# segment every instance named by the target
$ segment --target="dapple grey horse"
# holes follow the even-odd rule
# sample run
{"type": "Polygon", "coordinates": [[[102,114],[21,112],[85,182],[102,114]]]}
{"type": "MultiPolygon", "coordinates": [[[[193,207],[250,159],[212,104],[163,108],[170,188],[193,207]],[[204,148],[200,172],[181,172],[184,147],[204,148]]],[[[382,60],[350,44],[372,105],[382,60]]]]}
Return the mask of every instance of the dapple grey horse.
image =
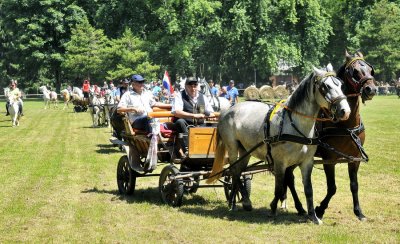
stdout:
{"type": "Polygon", "coordinates": [[[315,152],[317,148],[314,129],[316,117],[321,108],[328,110],[330,115],[338,120],[346,120],[350,113],[350,107],[341,89],[341,81],[335,77],[332,66],[328,64],[327,71],[313,67],[315,71],[302,81],[287,101],[280,103],[272,111],[273,105],[256,102],[242,102],[221,113],[217,129],[217,145],[211,176],[207,182],[211,183],[219,177],[225,163],[225,153],[228,152],[228,160],[230,164],[237,162],[229,168],[232,175],[232,189],[229,204],[232,210],[236,208],[235,197],[236,193],[239,189],[243,197],[242,202],[244,210],[251,210],[252,206],[246,189],[240,180],[241,174],[246,168],[251,156],[272,163],[275,176],[275,196],[270,205],[272,213],[276,214],[277,204],[284,194],[285,170],[289,167],[296,165],[300,166],[307,203],[308,211],[308,216],[314,223],[321,224],[321,220],[316,216],[313,203],[313,194],[311,178],[315,152]],[[241,161],[237,161],[239,155],[241,161]]]}

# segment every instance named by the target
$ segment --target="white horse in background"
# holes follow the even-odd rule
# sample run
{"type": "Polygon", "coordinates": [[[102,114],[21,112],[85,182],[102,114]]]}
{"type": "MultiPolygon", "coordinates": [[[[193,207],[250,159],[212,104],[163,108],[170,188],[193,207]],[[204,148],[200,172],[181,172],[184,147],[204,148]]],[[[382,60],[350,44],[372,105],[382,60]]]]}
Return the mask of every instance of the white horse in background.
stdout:
{"type": "Polygon", "coordinates": [[[90,101],[89,111],[91,115],[93,123],[92,127],[96,127],[108,124],[109,119],[107,118],[107,114],[106,110],[104,106],[105,102],[105,100],[102,96],[101,98],[97,97],[97,95],[92,92],[89,95],[89,103],[90,101]]]}
{"type": "Polygon", "coordinates": [[[63,110],[68,107],[69,109],[69,104],[71,100],[72,97],[71,96],[69,91],[67,90],[69,89],[63,89],[60,93],[62,96],[64,101],[64,105],[63,110]]]}
{"type": "Polygon", "coordinates": [[[50,104],[52,103],[53,104],[53,108],[58,108],[58,106],[57,93],[53,91],[49,91],[46,86],[43,86],[39,87],[39,89],[43,94],[44,101],[45,105],[44,109],[50,108],[50,104]]]}
{"type": "Polygon", "coordinates": [[[18,98],[10,93],[10,89],[8,88],[4,88],[4,92],[6,99],[7,97],[8,105],[8,109],[12,122],[12,127],[19,126],[19,122],[21,115],[20,116],[19,104],[20,102],[18,98]]]}
{"type": "Polygon", "coordinates": [[[212,94],[210,90],[210,87],[205,78],[198,78],[199,84],[199,88],[200,90],[205,96],[208,100],[212,106],[215,112],[221,112],[230,108],[231,106],[229,100],[224,97],[220,97],[212,94]]]}
{"type": "Polygon", "coordinates": [[[83,96],[83,92],[80,88],[76,87],[73,87],[72,94],[77,96],[75,97],[79,99],[77,100],[83,99],[84,95],[83,96]]]}

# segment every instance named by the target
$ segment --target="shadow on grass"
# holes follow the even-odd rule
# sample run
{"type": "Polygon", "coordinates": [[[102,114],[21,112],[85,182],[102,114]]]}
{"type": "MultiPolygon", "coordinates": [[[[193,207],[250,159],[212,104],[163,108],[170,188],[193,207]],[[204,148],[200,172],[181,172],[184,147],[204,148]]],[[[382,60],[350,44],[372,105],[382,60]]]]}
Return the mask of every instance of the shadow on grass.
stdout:
{"type": "Polygon", "coordinates": [[[239,221],[249,223],[264,223],[283,224],[287,225],[291,224],[306,223],[307,221],[306,217],[297,215],[296,213],[288,212],[283,212],[278,210],[278,215],[272,217],[270,210],[266,208],[258,208],[251,211],[246,211],[241,208],[241,204],[238,204],[238,211],[229,211],[227,203],[222,203],[215,207],[211,209],[205,208],[198,203],[195,204],[199,206],[189,206],[183,205],[180,209],[181,212],[202,216],[217,218],[230,221],[239,221]]]}
{"type": "Polygon", "coordinates": [[[117,200],[125,201],[130,204],[135,203],[149,203],[157,205],[163,205],[159,196],[158,188],[152,187],[153,188],[141,189],[135,189],[134,193],[131,195],[124,195],[120,194],[118,190],[109,190],[99,189],[96,187],[92,188],[94,189],[87,189],[80,192],[83,193],[89,193],[106,194],[111,195],[113,196],[112,201],[117,200]]]}
{"type": "Polygon", "coordinates": [[[96,146],[100,149],[96,149],[95,151],[100,154],[103,154],[118,153],[122,151],[117,147],[113,146],[115,145],[109,144],[99,144],[96,146]]]}
{"type": "MultiPolygon", "coordinates": [[[[186,195],[185,193],[182,206],[178,208],[179,211],[185,213],[205,217],[209,217],[232,221],[239,221],[249,223],[264,223],[281,224],[286,225],[304,223],[308,222],[305,216],[300,216],[296,213],[292,212],[281,211],[278,209],[278,216],[271,216],[269,208],[258,208],[251,211],[246,211],[241,208],[241,204],[239,202],[237,211],[230,211],[226,202],[224,201],[214,201],[210,202],[198,194],[186,195]]],[[[129,204],[134,204],[147,203],[162,206],[166,205],[162,201],[157,187],[150,187],[146,189],[136,189],[133,195],[128,196],[119,194],[118,190],[103,190],[95,188],[82,191],[82,193],[88,193],[107,194],[112,195],[111,201],[119,200],[121,201],[125,201],[129,204]]]]}

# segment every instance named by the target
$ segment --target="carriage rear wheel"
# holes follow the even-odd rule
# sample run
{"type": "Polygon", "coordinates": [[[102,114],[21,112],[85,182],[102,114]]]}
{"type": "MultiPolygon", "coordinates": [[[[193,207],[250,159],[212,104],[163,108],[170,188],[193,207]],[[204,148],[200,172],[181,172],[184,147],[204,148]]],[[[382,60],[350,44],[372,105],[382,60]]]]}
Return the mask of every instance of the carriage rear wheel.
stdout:
{"type": "MultiPolygon", "coordinates": [[[[231,191],[232,193],[232,176],[230,175],[226,175],[224,178],[224,190],[225,196],[228,202],[229,202],[231,191]]],[[[244,186],[248,193],[249,198],[250,197],[251,191],[251,179],[250,175],[245,175],[241,177],[242,184],[244,184],[244,186]]],[[[240,202],[242,199],[242,197],[240,192],[241,191],[237,192],[235,198],[236,198],[236,202],[240,202]]]]}
{"type": "Polygon", "coordinates": [[[132,195],[135,189],[136,180],[136,176],[137,176],[136,172],[131,169],[127,155],[123,155],[120,159],[118,163],[117,170],[117,181],[119,193],[125,195],[132,195]]]}
{"type": "Polygon", "coordinates": [[[162,201],[167,204],[174,207],[178,207],[182,205],[182,201],[184,192],[184,185],[182,180],[180,179],[174,179],[174,176],[177,176],[179,174],[179,170],[173,165],[169,165],[165,167],[164,167],[162,171],[159,180],[159,190],[161,197],[162,201]]]}

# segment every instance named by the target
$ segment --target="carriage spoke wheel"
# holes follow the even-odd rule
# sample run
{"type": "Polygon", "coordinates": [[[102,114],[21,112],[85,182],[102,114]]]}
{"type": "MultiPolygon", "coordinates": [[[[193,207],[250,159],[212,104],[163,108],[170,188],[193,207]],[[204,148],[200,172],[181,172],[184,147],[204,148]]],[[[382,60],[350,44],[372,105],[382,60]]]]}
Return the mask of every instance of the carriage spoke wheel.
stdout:
{"type": "Polygon", "coordinates": [[[132,195],[135,189],[136,179],[136,173],[130,168],[128,157],[125,155],[120,158],[120,159],[118,163],[117,170],[117,181],[119,193],[125,195],[132,195]]]}
{"type": "Polygon", "coordinates": [[[179,171],[176,167],[172,165],[167,165],[169,166],[164,167],[161,173],[159,180],[159,190],[161,197],[162,201],[167,204],[174,207],[178,207],[182,205],[182,201],[184,192],[184,185],[182,180],[180,179],[176,180],[172,178],[178,175],[179,171]]]}
{"type": "MultiPolygon", "coordinates": [[[[230,195],[232,191],[232,176],[228,175],[227,174],[224,178],[224,183],[223,181],[224,186],[224,190],[225,196],[228,202],[229,202],[230,198],[230,195]]],[[[250,197],[251,191],[251,177],[248,175],[244,175],[246,176],[241,176],[241,181],[248,193],[249,198],[250,197]]],[[[236,200],[237,203],[241,202],[242,198],[240,191],[238,191],[235,196],[236,200]]]]}

